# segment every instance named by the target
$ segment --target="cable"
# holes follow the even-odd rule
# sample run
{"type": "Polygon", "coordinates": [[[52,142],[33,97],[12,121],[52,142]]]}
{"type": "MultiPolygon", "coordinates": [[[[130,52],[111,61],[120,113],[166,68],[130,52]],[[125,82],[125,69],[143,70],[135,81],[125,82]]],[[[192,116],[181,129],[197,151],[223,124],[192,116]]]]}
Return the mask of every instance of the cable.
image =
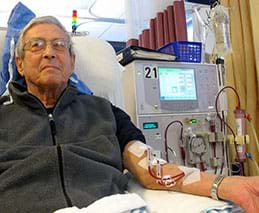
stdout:
{"type": "Polygon", "coordinates": [[[237,170],[233,170],[235,169],[232,167],[231,170],[232,174],[237,174],[241,173],[241,166],[240,162],[235,162],[231,164],[233,165],[231,166],[236,166],[237,170]]]}
{"type": "Polygon", "coordinates": [[[234,138],[236,137],[236,135],[233,130],[228,124],[224,119],[223,121],[223,119],[219,113],[218,106],[218,102],[219,96],[221,93],[222,92],[226,89],[228,89],[228,88],[233,90],[237,96],[238,98],[238,103],[237,108],[241,109],[240,108],[240,100],[239,96],[237,92],[233,87],[229,86],[226,86],[222,88],[218,93],[215,100],[215,104],[216,114],[217,116],[220,120],[231,132],[234,138]]]}
{"type": "MultiPolygon", "coordinates": [[[[232,134],[234,139],[235,139],[236,135],[233,130],[229,125],[221,116],[219,113],[218,106],[218,100],[221,93],[226,89],[232,89],[236,95],[238,99],[238,103],[236,108],[239,108],[240,110],[240,98],[237,92],[233,87],[229,86],[226,86],[222,88],[218,93],[215,100],[215,107],[217,116],[220,120],[222,124],[223,122],[223,126],[225,126],[230,130],[232,134]]],[[[235,151],[237,156],[238,162],[240,162],[239,155],[238,156],[237,146],[235,140],[234,141],[235,147],[235,151]]]]}
{"type": "MultiPolygon", "coordinates": [[[[94,6],[97,2],[97,0],[94,0],[90,6],[89,5],[88,11],[91,16],[94,16],[92,17],[86,17],[83,19],[86,19],[97,22],[103,22],[112,23],[97,37],[99,38],[108,30],[111,28],[114,23],[121,24],[125,24],[125,19],[121,19],[122,15],[123,17],[123,13],[118,17],[120,18],[112,18],[102,17],[98,16],[92,12],[93,5],[94,6]]],[[[76,34],[76,29],[77,31],[78,27],[84,24],[89,23],[89,21],[83,22],[82,22],[79,24],[77,24],[77,20],[78,18],[77,14],[77,10],[73,10],[72,13],[72,33],[75,34],[76,34]]],[[[82,17],[80,17],[81,18],[82,20],[82,17]]]]}
{"type": "Polygon", "coordinates": [[[235,93],[238,99],[238,103],[236,108],[239,109],[240,109],[240,98],[237,92],[233,87],[230,86],[226,86],[222,88],[218,93],[216,97],[215,103],[215,107],[217,116],[224,125],[227,126],[227,127],[231,132],[234,137],[234,139],[236,135],[233,130],[222,118],[219,113],[218,106],[217,107],[218,103],[219,96],[225,89],[229,89],[228,88],[233,90],[235,93]]]}
{"type": "Polygon", "coordinates": [[[220,169],[220,174],[223,174],[224,164],[225,157],[224,153],[225,153],[224,141],[222,141],[222,161],[220,169]]]}
{"type": "MultiPolygon", "coordinates": [[[[214,159],[218,160],[217,159],[216,148],[216,143],[215,141],[212,145],[213,149],[213,154],[214,156],[213,155],[214,159]]],[[[217,173],[218,166],[215,166],[214,174],[218,174],[217,173]]]]}
{"type": "Polygon", "coordinates": [[[236,111],[241,111],[240,102],[240,98],[237,92],[233,87],[229,86],[225,86],[219,91],[216,97],[215,103],[215,107],[217,116],[220,120],[231,132],[234,138],[234,144],[236,155],[237,160],[240,165],[241,168],[240,169],[241,175],[244,175],[244,167],[243,163],[240,158],[239,153],[237,149],[237,143],[235,139],[236,137],[236,135],[233,130],[222,118],[219,113],[218,106],[217,107],[218,103],[219,96],[223,90],[224,91],[226,89],[232,89],[236,95],[238,99],[238,102],[236,107],[236,111]]]}
{"type": "MultiPolygon", "coordinates": [[[[230,173],[230,164],[229,166],[228,162],[230,162],[230,156],[227,154],[229,150],[227,144],[226,137],[223,137],[223,144],[224,152],[223,152],[225,155],[225,162],[227,162],[227,166],[229,168],[228,173],[229,175],[230,173]]],[[[227,128],[226,130],[225,126],[222,125],[222,122],[221,125],[221,130],[225,136],[227,133],[227,128]]],[[[225,113],[224,111],[220,112],[222,113],[222,117],[225,122],[225,113]]],[[[220,174],[222,174],[223,173],[224,161],[223,161],[221,170],[220,174]]]]}
{"type": "Polygon", "coordinates": [[[170,147],[168,147],[168,149],[174,157],[175,155],[176,157],[176,154],[174,150],[170,147]]]}
{"type": "Polygon", "coordinates": [[[120,19],[121,16],[122,17],[124,13],[122,13],[119,17],[119,18],[111,18],[103,17],[99,16],[94,13],[93,13],[92,9],[96,3],[98,1],[96,0],[90,5],[90,6],[88,10],[89,14],[96,18],[96,20],[104,22],[108,22],[121,24],[125,24],[125,19],[120,19]]]}
{"type": "Polygon", "coordinates": [[[167,133],[169,128],[172,124],[176,123],[180,124],[181,128],[180,136],[180,140],[182,143],[181,145],[180,143],[181,155],[183,156],[181,156],[184,162],[185,162],[185,154],[183,146],[183,124],[182,122],[178,120],[173,120],[175,121],[170,122],[166,127],[164,134],[164,138],[165,150],[166,161],[169,162],[168,150],[169,148],[168,149],[167,137],[167,133]]]}

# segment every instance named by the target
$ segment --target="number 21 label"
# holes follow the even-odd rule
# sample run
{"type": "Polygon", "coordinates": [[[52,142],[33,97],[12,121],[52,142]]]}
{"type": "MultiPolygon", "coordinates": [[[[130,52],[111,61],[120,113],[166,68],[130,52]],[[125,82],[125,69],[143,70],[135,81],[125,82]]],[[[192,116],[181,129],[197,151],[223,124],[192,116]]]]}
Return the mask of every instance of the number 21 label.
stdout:
{"type": "Polygon", "coordinates": [[[145,74],[145,78],[150,79],[156,79],[157,77],[157,67],[155,66],[145,66],[144,69],[145,74]]]}

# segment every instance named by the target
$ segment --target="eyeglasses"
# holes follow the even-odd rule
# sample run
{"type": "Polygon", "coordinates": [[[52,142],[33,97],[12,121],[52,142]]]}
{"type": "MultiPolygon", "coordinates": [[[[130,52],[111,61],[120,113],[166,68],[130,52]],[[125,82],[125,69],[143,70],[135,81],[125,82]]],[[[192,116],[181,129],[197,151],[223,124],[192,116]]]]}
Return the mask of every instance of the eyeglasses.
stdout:
{"type": "Polygon", "coordinates": [[[38,38],[34,38],[25,43],[23,50],[28,50],[35,53],[39,53],[45,50],[47,46],[47,45],[51,45],[51,47],[57,51],[64,51],[70,48],[71,45],[72,44],[64,39],[56,39],[49,41],[44,40],[46,39],[38,38]]]}

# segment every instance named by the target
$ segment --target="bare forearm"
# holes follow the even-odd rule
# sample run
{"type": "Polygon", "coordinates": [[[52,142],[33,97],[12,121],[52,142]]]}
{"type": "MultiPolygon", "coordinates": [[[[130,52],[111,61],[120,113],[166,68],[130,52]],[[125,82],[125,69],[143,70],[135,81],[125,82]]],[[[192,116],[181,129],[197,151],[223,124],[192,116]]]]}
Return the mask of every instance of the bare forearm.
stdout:
{"type": "MultiPolygon", "coordinates": [[[[140,166],[140,162],[142,161],[143,162],[146,158],[146,153],[143,154],[143,156],[139,157],[129,152],[126,147],[123,158],[124,160],[124,165],[138,180],[144,187],[151,189],[156,189],[171,190],[198,195],[206,196],[210,196],[210,190],[213,182],[215,178],[215,175],[208,174],[204,173],[200,173],[200,178],[192,183],[190,184],[185,184],[182,179],[181,179],[177,181],[175,186],[169,188],[157,183],[157,179],[151,176],[147,168],[140,166]]],[[[169,164],[167,164],[163,166],[163,174],[166,175],[179,174],[183,171],[179,169],[177,165],[169,164]]]]}
{"type": "MultiPolygon", "coordinates": [[[[147,154],[143,152],[142,156],[133,154],[127,149],[136,142],[132,141],[127,145],[123,154],[123,159],[124,165],[138,180],[144,187],[151,189],[171,190],[198,195],[210,197],[211,193],[211,188],[216,177],[215,175],[202,172],[197,173],[199,174],[198,178],[193,178],[196,180],[188,184],[182,179],[178,180],[174,186],[170,187],[166,187],[160,184],[158,184],[157,179],[151,176],[147,168],[148,167],[143,166],[143,163],[146,159],[147,162],[147,154]]],[[[247,212],[251,213],[255,213],[259,212],[259,176],[253,177],[229,176],[224,178],[220,184],[219,183],[217,194],[219,198],[225,200],[229,200],[241,206],[247,212]]],[[[178,174],[182,172],[177,165],[169,164],[164,164],[163,167],[163,175],[167,175],[178,174]]]]}
{"type": "Polygon", "coordinates": [[[179,191],[186,193],[189,193],[197,195],[205,196],[210,197],[211,189],[211,187],[215,178],[215,175],[209,174],[202,172],[200,174],[200,179],[190,184],[183,184],[183,182],[182,180],[179,184],[179,191]]]}
{"type": "MultiPolygon", "coordinates": [[[[208,173],[200,172],[199,178],[191,183],[187,184],[182,179],[178,180],[175,186],[171,187],[166,187],[158,184],[156,179],[151,176],[147,168],[140,166],[140,162],[146,160],[146,153],[139,157],[129,152],[127,148],[134,142],[132,142],[126,147],[123,158],[124,160],[124,165],[138,180],[144,187],[151,189],[155,189],[170,190],[182,192],[192,194],[210,197],[211,192],[211,188],[216,176],[208,173]]],[[[177,165],[171,164],[167,164],[163,166],[164,175],[180,174],[182,172],[177,165]]],[[[224,179],[219,190],[219,197],[223,199],[229,199],[230,195],[229,194],[229,190],[226,189],[229,181],[227,177],[225,181],[224,179]]]]}

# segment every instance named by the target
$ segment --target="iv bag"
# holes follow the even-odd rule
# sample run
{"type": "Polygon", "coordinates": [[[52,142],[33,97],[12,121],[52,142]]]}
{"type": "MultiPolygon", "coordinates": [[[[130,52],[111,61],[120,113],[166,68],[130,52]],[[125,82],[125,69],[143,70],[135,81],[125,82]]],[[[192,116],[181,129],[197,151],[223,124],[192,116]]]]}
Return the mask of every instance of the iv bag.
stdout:
{"type": "Polygon", "coordinates": [[[229,19],[227,11],[225,7],[221,5],[217,5],[214,9],[214,13],[213,17],[212,22],[215,38],[215,53],[219,56],[224,56],[229,52],[231,51],[231,46],[229,28],[229,19]]]}

